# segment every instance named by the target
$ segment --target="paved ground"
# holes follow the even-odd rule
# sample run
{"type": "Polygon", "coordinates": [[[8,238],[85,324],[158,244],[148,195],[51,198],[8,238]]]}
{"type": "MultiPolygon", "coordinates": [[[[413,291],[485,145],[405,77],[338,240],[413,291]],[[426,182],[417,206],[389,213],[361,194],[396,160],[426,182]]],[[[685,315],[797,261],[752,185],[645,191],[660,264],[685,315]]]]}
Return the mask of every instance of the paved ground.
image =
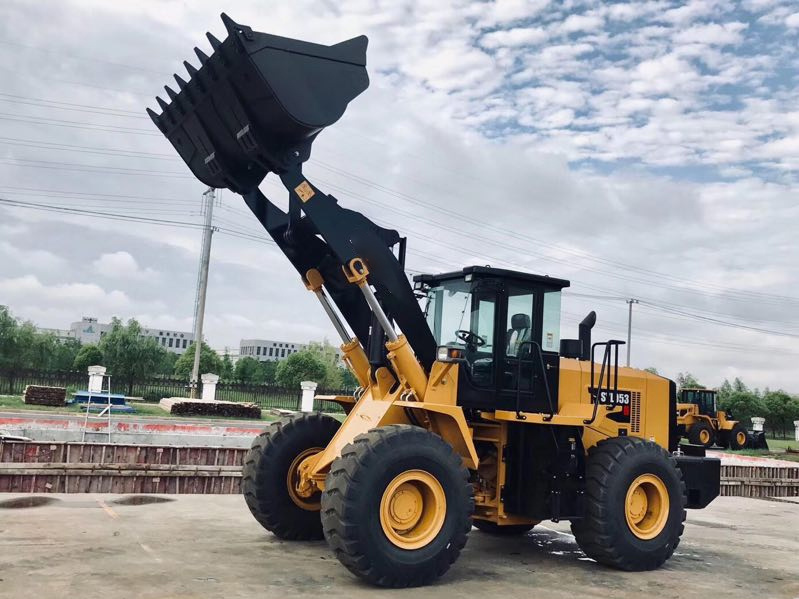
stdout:
{"type": "MultiPolygon", "coordinates": [[[[250,516],[240,496],[173,496],[164,504],[122,505],[130,496],[52,495],[50,505],[12,509],[8,501],[29,505],[33,497],[28,495],[0,495],[0,597],[28,598],[78,597],[82,599],[147,598],[340,597],[373,597],[376,591],[354,579],[335,559],[323,543],[283,543],[261,529],[250,516]]],[[[659,571],[633,574],[608,570],[583,557],[563,523],[538,528],[528,536],[512,540],[492,538],[474,530],[460,559],[440,582],[424,591],[424,597],[480,596],[484,597],[679,598],[798,598],[799,589],[799,504],[721,497],[707,510],[690,512],[685,534],[675,556],[659,571]]],[[[391,592],[411,597],[420,590],[391,592]]]]}

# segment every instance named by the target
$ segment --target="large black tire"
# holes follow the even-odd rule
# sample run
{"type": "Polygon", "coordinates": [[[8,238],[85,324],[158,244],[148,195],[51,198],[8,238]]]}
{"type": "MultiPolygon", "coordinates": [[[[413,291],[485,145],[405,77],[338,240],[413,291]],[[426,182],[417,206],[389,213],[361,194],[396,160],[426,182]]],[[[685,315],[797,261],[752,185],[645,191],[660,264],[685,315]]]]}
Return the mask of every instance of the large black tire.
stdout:
{"type": "Polygon", "coordinates": [[[749,435],[744,426],[737,422],[729,432],[728,438],[729,440],[729,448],[733,450],[740,450],[746,448],[750,443],[749,435]]]}
{"type": "Polygon", "coordinates": [[[288,487],[289,469],[297,457],[311,448],[325,448],[340,426],[340,422],[319,412],[286,417],[270,424],[264,433],[255,438],[244,460],[242,490],[248,507],[255,518],[263,527],[284,540],[318,540],[323,538],[322,527],[319,512],[319,494],[308,499],[304,506],[293,499],[288,487]]]}
{"type": "MultiPolygon", "coordinates": [[[[659,567],[670,557],[678,545],[684,527],[686,498],[681,472],[671,455],[655,443],[631,437],[618,437],[602,441],[589,450],[586,469],[586,503],[585,518],[572,522],[572,530],[579,545],[586,555],[602,564],[628,571],[650,570],[659,567]],[[628,524],[627,503],[628,493],[641,476],[653,476],[660,480],[668,497],[668,509],[663,509],[664,521],[661,528],[656,526],[651,529],[652,533],[659,531],[653,538],[644,539],[628,524]]],[[[647,507],[646,518],[650,514],[647,507]]]]}
{"type": "Polygon", "coordinates": [[[475,519],[473,522],[474,527],[480,531],[489,534],[499,536],[506,536],[521,535],[526,533],[533,529],[535,525],[531,524],[500,525],[494,522],[485,520],[475,519]]]}
{"type": "Polygon", "coordinates": [[[704,446],[706,448],[710,448],[713,444],[715,440],[715,432],[711,426],[705,421],[700,421],[692,425],[688,433],[688,437],[691,444],[704,446]]]}
{"type": "MultiPolygon", "coordinates": [[[[422,428],[406,425],[391,425],[372,430],[357,437],[343,449],[341,457],[335,460],[327,477],[322,498],[322,520],[325,537],[340,562],[356,575],[375,585],[395,588],[425,585],[444,574],[455,561],[465,544],[471,527],[474,508],[473,490],[461,457],[439,436],[422,428]],[[439,484],[439,492],[445,499],[443,515],[438,511],[440,528],[431,527],[430,540],[418,547],[406,548],[391,540],[384,526],[384,504],[394,502],[390,491],[400,478],[413,473],[426,475],[439,484]]],[[[431,503],[426,499],[416,503],[426,509],[431,503]]],[[[412,536],[418,531],[415,527],[407,531],[412,536]]],[[[419,521],[420,527],[427,517],[423,515],[419,521]]]]}

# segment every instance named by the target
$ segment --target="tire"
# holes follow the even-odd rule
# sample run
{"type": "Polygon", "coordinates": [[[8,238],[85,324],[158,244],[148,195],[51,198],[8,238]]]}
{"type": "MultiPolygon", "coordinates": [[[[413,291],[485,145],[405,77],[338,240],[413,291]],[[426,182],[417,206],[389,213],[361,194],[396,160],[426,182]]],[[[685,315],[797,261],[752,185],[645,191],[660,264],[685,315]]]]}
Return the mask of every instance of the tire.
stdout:
{"type": "Polygon", "coordinates": [[[244,460],[242,490],[247,505],[256,520],[267,530],[284,540],[318,540],[323,538],[322,527],[319,512],[319,493],[306,499],[293,498],[289,488],[289,469],[299,456],[310,449],[326,447],[340,426],[339,421],[318,412],[287,417],[272,423],[262,434],[255,438],[244,460]]]}
{"type": "Polygon", "coordinates": [[[729,448],[733,450],[740,450],[746,448],[750,443],[748,432],[746,430],[739,422],[729,431],[729,448]]]}
{"type": "Polygon", "coordinates": [[[580,547],[587,556],[604,565],[627,571],[639,571],[655,569],[664,563],[677,547],[684,528],[686,497],[681,472],[670,454],[653,442],[629,437],[618,437],[602,441],[589,450],[586,469],[586,501],[585,518],[572,522],[572,531],[580,547]],[[637,487],[649,498],[649,505],[654,505],[654,501],[649,495],[649,489],[657,496],[657,480],[668,504],[661,503],[662,509],[651,512],[639,502],[631,504],[644,516],[637,521],[638,514],[629,514],[628,501],[633,489],[637,487]],[[631,516],[635,524],[630,523],[631,516]]]}
{"type": "Polygon", "coordinates": [[[691,444],[700,445],[706,448],[710,448],[713,444],[716,436],[712,427],[707,422],[699,421],[691,427],[688,433],[688,437],[691,444]]]}
{"type": "Polygon", "coordinates": [[[471,529],[474,506],[473,490],[461,457],[439,436],[425,429],[408,425],[391,425],[374,429],[357,437],[342,450],[341,457],[335,460],[327,477],[322,498],[322,521],[325,537],[337,558],[355,575],[377,586],[396,588],[425,585],[442,576],[457,559],[471,529]],[[410,522],[415,517],[417,523],[401,533],[391,526],[393,514],[402,512],[410,522]],[[415,497],[412,506],[419,506],[416,516],[403,510],[398,496],[415,497]]]}
{"type": "Polygon", "coordinates": [[[529,524],[500,525],[494,522],[485,520],[475,519],[472,524],[475,528],[484,533],[499,536],[506,536],[521,535],[526,533],[533,529],[535,525],[529,524]]]}

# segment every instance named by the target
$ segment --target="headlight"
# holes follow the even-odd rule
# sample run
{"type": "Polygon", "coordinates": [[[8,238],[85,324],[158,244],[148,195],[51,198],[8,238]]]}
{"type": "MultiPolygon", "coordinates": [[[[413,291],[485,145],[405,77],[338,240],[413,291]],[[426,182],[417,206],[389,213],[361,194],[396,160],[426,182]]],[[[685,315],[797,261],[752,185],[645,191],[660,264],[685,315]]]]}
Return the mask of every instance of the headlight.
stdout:
{"type": "Polygon", "coordinates": [[[439,346],[437,352],[437,361],[444,362],[450,362],[459,360],[463,358],[463,352],[461,348],[444,346],[439,346]]]}

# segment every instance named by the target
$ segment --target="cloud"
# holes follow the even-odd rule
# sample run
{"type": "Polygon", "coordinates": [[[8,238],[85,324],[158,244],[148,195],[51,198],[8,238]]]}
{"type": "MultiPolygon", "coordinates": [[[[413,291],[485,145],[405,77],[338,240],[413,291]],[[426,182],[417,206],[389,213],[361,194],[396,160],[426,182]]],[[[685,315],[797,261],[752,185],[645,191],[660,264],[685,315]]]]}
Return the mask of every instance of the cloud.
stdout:
{"type": "Polygon", "coordinates": [[[105,277],[110,278],[139,280],[152,279],[158,275],[157,271],[150,268],[141,269],[133,256],[129,253],[125,251],[118,251],[116,252],[103,254],[92,263],[95,272],[105,277]]]}

